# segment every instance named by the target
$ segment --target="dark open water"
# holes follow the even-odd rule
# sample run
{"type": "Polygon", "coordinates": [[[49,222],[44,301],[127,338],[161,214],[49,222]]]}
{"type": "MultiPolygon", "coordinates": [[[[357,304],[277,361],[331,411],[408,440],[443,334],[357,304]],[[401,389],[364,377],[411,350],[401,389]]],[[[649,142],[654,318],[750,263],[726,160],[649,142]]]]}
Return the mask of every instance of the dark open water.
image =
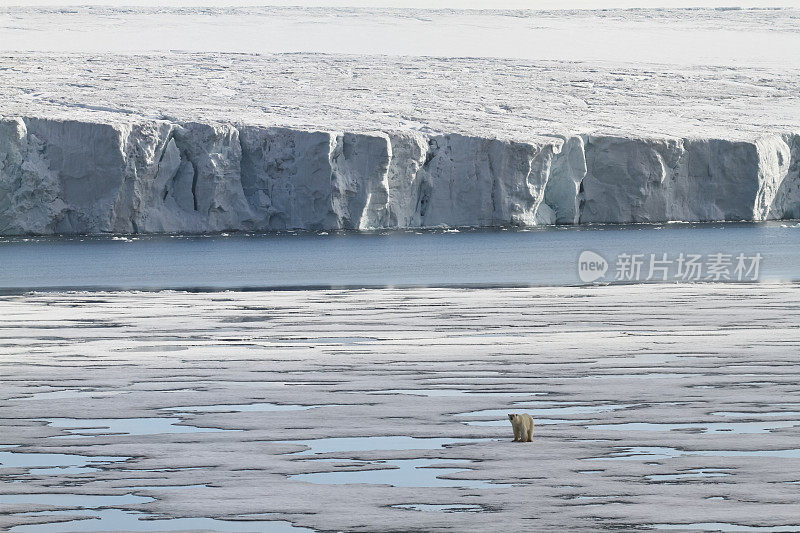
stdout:
{"type": "MultiPolygon", "coordinates": [[[[264,235],[169,236],[0,238],[0,290],[7,292],[36,289],[250,289],[322,287],[581,285],[578,273],[578,257],[583,250],[592,250],[604,258],[610,266],[601,282],[615,281],[619,253],[643,254],[641,272],[638,278],[621,281],[647,281],[651,253],[675,262],[680,254],[699,254],[706,263],[710,254],[720,253],[733,255],[729,273],[735,278],[736,255],[761,255],[758,280],[800,281],[800,224],[794,221],[758,223],[723,223],[571,227],[548,227],[525,230],[408,231],[365,234],[329,234],[291,233],[264,235]]],[[[668,281],[679,281],[674,262],[668,275],[668,281]]]]}

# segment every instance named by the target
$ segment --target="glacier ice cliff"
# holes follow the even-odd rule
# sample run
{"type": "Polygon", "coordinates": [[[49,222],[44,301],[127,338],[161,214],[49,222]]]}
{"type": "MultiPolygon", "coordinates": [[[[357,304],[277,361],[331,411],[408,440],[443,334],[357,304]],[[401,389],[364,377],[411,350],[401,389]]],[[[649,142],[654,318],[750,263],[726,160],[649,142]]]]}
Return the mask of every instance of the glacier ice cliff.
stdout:
{"type": "Polygon", "coordinates": [[[71,233],[200,233],[230,230],[263,231],[294,229],[311,230],[557,224],[748,220],[800,218],[800,133],[767,134],[750,140],[701,138],[651,138],[615,135],[541,135],[525,141],[411,131],[356,133],[231,124],[143,120],[113,123],[21,117],[0,118],[0,235],[71,233]]]}

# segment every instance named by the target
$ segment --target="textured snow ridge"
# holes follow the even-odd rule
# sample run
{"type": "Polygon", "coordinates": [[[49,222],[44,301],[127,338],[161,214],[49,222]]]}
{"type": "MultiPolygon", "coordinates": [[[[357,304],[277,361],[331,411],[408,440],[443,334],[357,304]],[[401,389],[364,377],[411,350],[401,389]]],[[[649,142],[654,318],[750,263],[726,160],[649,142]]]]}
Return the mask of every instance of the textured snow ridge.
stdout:
{"type": "Polygon", "coordinates": [[[103,123],[35,118],[0,119],[0,233],[7,235],[66,233],[198,233],[231,230],[262,231],[293,229],[312,230],[514,225],[775,219],[800,217],[800,134],[767,135],[752,141],[598,136],[543,137],[525,142],[458,135],[431,135],[418,132],[347,133],[245,125],[188,123],[148,120],[125,123],[103,123]]]}

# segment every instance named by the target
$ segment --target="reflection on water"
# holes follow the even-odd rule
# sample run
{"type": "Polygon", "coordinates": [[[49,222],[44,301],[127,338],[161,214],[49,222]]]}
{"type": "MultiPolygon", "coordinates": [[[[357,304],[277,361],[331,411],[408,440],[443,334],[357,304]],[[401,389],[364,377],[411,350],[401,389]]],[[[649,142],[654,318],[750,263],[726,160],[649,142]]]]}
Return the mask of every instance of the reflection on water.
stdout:
{"type": "MultiPolygon", "coordinates": [[[[140,236],[122,241],[109,237],[0,238],[3,267],[0,271],[0,288],[115,288],[119,289],[328,287],[332,286],[563,285],[579,284],[576,259],[584,249],[597,252],[613,265],[618,254],[666,254],[693,253],[762,254],[761,279],[800,280],[800,231],[777,222],[735,223],[560,227],[542,227],[523,230],[404,231],[369,234],[329,234],[295,233],[260,235],[234,234],[230,236],[140,236]]],[[[328,339],[338,344],[348,340],[328,339]]]]}

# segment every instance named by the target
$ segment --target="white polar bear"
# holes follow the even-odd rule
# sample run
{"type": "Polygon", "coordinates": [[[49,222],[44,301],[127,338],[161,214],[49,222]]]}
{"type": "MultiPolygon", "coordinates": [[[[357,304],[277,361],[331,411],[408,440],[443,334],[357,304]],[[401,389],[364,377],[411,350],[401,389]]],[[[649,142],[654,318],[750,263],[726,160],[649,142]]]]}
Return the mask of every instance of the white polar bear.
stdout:
{"type": "Polygon", "coordinates": [[[512,425],[514,433],[514,438],[513,442],[532,442],[532,438],[534,425],[534,421],[531,415],[527,414],[507,414],[512,425]]]}

